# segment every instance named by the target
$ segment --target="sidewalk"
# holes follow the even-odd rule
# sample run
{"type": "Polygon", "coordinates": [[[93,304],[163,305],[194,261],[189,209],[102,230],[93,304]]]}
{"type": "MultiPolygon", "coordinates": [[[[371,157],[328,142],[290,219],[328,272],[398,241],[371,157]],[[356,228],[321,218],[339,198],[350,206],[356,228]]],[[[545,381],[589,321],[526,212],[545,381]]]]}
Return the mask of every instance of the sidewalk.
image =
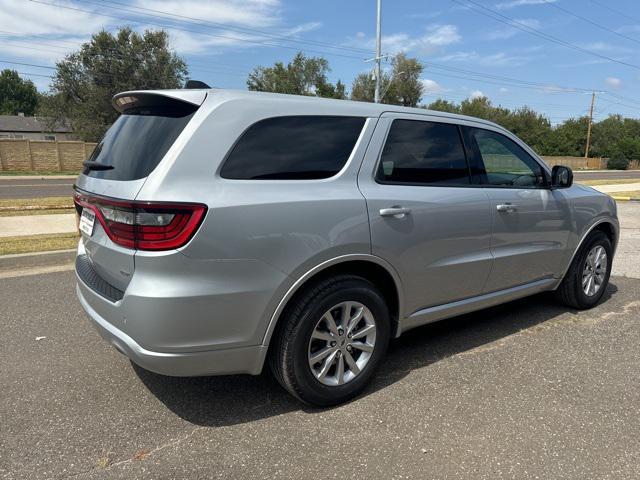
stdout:
{"type": "Polygon", "coordinates": [[[16,216],[0,217],[0,237],[5,237],[26,236],[44,234],[72,233],[76,231],[76,225],[75,214],[54,214],[50,215],[34,215],[16,216]]]}
{"type": "Polygon", "coordinates": [[[610,193],[621,192],[640,191],[640,181],[635,183],[620,184],[608,185],[602,185],[593,186],[591,187],[601,192],[609,194],[610,193]]]}

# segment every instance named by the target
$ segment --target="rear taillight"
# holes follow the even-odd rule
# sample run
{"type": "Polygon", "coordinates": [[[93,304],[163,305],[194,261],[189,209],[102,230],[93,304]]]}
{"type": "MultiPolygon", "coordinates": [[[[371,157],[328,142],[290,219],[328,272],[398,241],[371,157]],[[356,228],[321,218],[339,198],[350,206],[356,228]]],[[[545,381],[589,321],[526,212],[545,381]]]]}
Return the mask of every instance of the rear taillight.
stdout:
{"type": "Polygon", "coordinates": [[[201,204],[171,203],[124,201],[75,193],[74,200],[77,206],[91,209],[109,237],[113,242],[127,248],[143,250],[166,250],[175,249],[185,245],[196,232],[204,217],[207,207],[201,204]]]}

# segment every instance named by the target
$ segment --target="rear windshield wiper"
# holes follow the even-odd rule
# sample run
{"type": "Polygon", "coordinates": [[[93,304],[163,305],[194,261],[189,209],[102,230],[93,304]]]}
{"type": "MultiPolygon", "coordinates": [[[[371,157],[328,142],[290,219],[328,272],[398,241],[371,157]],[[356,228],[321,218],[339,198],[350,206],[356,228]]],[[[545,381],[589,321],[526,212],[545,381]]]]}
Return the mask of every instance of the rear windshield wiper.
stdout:
{"type": "Polygon", "coordinates": [[[81,164],[89,170],[109,170],[114,169],[114,166],[110,165],[108,165],[93,161],[85,161],[81,164]]]}

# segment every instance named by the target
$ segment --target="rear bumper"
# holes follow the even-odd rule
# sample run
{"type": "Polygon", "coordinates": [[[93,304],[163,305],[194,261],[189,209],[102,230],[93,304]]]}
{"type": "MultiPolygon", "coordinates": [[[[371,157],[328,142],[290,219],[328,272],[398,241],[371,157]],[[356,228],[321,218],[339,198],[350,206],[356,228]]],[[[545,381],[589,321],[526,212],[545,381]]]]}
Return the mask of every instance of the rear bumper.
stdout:
{"type": "Polygon", "coordinates": [[[76,290],[78,298],[90,321],[102,337],[135,363],[143,368],[160,374],[172,376],[201,376],[246,373],[256,375],[260,373],[266,353],[266,347],[261,345],[255,346],[221,349],[204,351],[174,352],[167,353],[151,351],[144,348],[129,336],[99,315],[90,305],[84,295],[95,295],[78,279],[76,290]]]}

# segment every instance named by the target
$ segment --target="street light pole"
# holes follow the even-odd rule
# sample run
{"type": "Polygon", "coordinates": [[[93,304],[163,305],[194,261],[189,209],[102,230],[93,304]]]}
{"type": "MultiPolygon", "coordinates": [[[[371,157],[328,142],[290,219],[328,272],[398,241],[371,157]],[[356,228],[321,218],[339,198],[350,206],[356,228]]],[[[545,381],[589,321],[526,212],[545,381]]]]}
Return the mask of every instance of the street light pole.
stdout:
{"type": "Polygon", "coordinates": [[[376,64],[375,69],[375,92],[374,99],[375,103],[380,103],[381,65],[381,0],[377,0],[377,20],[376,43],[376,56],[375,60],[376,64]]]}

